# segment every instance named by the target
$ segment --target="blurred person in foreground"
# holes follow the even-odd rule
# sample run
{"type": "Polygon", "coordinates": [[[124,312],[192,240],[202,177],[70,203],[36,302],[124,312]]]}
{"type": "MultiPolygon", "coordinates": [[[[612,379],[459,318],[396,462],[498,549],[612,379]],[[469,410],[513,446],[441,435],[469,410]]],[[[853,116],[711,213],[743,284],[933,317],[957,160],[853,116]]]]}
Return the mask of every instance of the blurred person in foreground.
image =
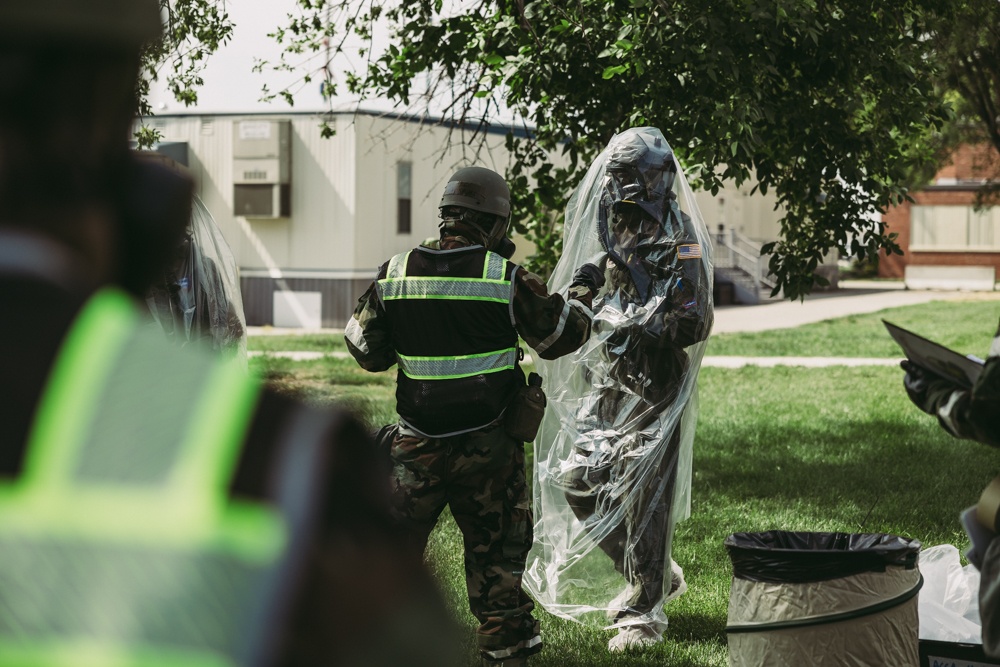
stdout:
{"type": "Polygon", "coordinates": [[[418,560],[403,557],[389,528],[386,486],[365,429],[346,412],[321,412],[261,389],[242,369],[209,353],[179,349],[142,321],[139,300],[167,264],[190,216],[191,184],[170,170],[136,160],[127,149],[141,46],[161,33],[159,5],[155,0],[16,0],[0,3],[0,361],[0,639],[0,665],[430,665],[453,664],[447,616],[418,560]]]}
{"type": "Polygon", "coordinates": [[[518,409],[525,385],[518,335],[542,358],[555,358],[574,351],[590,337],[591,299],[603,282],[602,272],[592,263],[580,267],[565,296],[548,293],[542,280],[509,260],[514,246],[507,237],[511,209],[509,187],[500,175],[486,168],[469,167],[458,170],[446,185],[440,204],[440,237],[394,257],[380,267],[375,281],[363,295],[345,333],[346,345],[363,368],[377,373],[398,364],[396,396],[399,424],[390,447],[394,514],[409,533],[413,553],[421,554],[444,506],[448,505],[464,537],[466,579],[470,610],[480,623],[476,636],[484,665],[522,665],[542,648],[539,624],[532,614],[534,603],[522,590],[521,579],[532,538],[532,521],[525,470],[523,444],[532,439],[542,414],[518,409]]]}
{"type": "MultiPolygon", "coordinates": [[[[911,401],[923,411],[936,417],[942,428],[956,438],[973,440],[995,447],[1000,447],[1000,328],[998,328],[982,371],[971,389],[961,388],[951,381],[925,370],[907,359],[900,363],[905,372],[904,387],[911,401]]],[[[982,637],[984,652],[991,657],[1000,657],[1000,541],[995,521],[984,520],[986,512],[977,520],[977,511],[971,511],[967,518],[967,529],[974,542],[970,560],[980,571],[979,607],[982,624],[982,637]]],[[[986,491],[979,504],[984,510],[990,504],[986,491]]],[[[1000,482],[1000,476],[991,485],[1000,482]]]]}

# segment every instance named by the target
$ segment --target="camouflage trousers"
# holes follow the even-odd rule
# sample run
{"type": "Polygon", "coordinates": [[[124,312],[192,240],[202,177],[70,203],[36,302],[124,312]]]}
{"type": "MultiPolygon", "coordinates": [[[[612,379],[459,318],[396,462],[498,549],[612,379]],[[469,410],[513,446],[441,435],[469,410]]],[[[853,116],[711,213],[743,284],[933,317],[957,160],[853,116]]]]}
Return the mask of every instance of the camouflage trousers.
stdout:
{"type": "Polygon", "coordinates": [[[539,623],[531,616],[535,603],[522,591],[522,576],[532,539],[532,520],[525,474],[523,444],[509,437],[500,426],[445,438],[423,438],[402,432],[394,439],[391,450],[393,466],[393,513],[409,533],[411,546],[423,553],[429,535],[447,505],[463,535],[465,573],[470,610],[480,623],[476,635],[479,648],[484,657],[495,660],[533,654],[541,649],[539,623]]]}

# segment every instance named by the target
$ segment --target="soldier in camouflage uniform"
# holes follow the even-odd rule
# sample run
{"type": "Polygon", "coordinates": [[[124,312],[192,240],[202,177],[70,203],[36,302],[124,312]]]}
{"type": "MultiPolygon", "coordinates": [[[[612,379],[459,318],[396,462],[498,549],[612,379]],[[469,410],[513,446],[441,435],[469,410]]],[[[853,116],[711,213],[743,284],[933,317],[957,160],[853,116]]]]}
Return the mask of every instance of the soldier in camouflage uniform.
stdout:
{"type": "Polygon", "coordinates": [[[478,619],[477,642],[485,665],[521,665],[542,647],[538,624],[531,614],[535,604],[522,590],[521,579],[532,538],[532,518],[525,475],[523,443],[508,434],[503,423],[507,405],[525,382],[519,363],[518,335],[542,358],[553,359],[577,350],[590,336],[592,297],[604,282],[603,271],[593,264],[582,265],[566,296],[548,293],[543,280],[508,260],[509,191],[502,177],[487,169],[472,167],[457,171],[446,186],[440,207],[440,239],[393,258],[379,269],[377,279],[362,296],[345,336],[349,350],[363,368],[377,373],[399,364],[396,393],[399,430],[391,445],[394,510],[420,553],[446,504],[464,536],[466,579],[471,613],[478,619]]]}
{"type": "MultiPolygon", "coordinates": [[[[937,417],[942,427],[954,437],[973,440],[995,447],[1000,447],[1000,329],[998,329],[982,372],[971,389],[960,388],[948,380],[926,372],[911,362],[903,361],[901,365],[906,372],[904,383],[908,396],[921,410],[937,417]]],[[[994,534],[987,545],[976,544],[977,551],[981,549],[983,554],[979,567],[981,576],[979,601],[984,652],[991,657],[1000,657],[1000,539],[994,534]]]]}

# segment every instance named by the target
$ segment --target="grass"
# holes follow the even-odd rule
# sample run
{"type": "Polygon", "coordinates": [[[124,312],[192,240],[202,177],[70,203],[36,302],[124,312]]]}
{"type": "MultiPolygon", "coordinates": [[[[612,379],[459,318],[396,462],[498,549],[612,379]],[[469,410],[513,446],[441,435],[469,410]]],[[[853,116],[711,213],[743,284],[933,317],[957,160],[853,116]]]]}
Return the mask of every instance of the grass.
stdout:
{"type": "MultiPolygon", "coordinates": [[[[673,556],[684,568],[690,591],[668,608],[670,623],[663,644],[612,656],[605,649],[610,632],[558,619],[539,609],[546,648],[531,663],[537,667],[608,665],[670,665],[674,667],[722,667],[728,664],[725,626],[732,570],[722,542],[730,533],[773,529],[892,533],[918,539],[926,546],[949,542],[962,550],[969,544],[959,525],[958,512],[975,502],[981,489],[997,471],[997,453],[981,445],[950,439],[932,418],[916,410],[905,397],[899,369],[879,367],[809,369],[748,367],[740,369],[704,368],[700,377],[701,408],[695,448],[692,517],[676,529],[673,556]]],[[[368,415],[373,426],[393,419],[393,373],[365,374],[348,358],[306,362],[256,358],[250,362],[280,388],[320,402],[347,401],[368,415]]],[[[950,302],[926,307],[914,306],[827,325],[840,330],[878,328],[881,315],[958,347],[965,340],[981,352],[995,325],[995,308],[950,302]]],[[[471,632],[476,623],[467,612],[460,533],[447,512],[430,538],[427,558],[447,600],[468,626],[468,664],[476,664],[471,632]]],[[[782,333],[794,355],[814,348],[820,339],[812,325],[782,333]]]]}
{"type": "Polygon", "coordinates": [[[248,350],[255,351],[300,351],[335,352],[346,352],[346,347],[343,340],[343,334],[306,334],[302,335],[273,335],[253,336],[248,338],[248,350]]]}
{"type": "Polygon", "coordinates": [[[875,313],[855,315],[805,325],[795,328],[749,333],[729,333],[712,336],[705,354],[725,356],[791,356],[894,357],[902,358],[902,353],[881,322],[883,318],[958,351],[985,357],[996,329],[1000,310],[1000,302],[984,300],[956,301],[939,301],[884,310],[875,313]]]}

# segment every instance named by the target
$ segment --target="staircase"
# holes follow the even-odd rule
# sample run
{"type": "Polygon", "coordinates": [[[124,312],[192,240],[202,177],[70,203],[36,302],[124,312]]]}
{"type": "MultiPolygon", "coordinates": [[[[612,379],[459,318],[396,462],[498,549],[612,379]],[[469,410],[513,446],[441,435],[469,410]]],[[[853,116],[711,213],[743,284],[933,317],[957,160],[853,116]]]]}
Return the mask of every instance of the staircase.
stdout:
{"type": "Polygon", "coordinates": [[[775,284],[768,271],[766,259],[760,256],[761,245],[732,229],[725,229],[715,236],[714,265],[717,304],[722,306],[726,303],[757,304],[761,302],[761,291],[772,289],[775,284]]]}

